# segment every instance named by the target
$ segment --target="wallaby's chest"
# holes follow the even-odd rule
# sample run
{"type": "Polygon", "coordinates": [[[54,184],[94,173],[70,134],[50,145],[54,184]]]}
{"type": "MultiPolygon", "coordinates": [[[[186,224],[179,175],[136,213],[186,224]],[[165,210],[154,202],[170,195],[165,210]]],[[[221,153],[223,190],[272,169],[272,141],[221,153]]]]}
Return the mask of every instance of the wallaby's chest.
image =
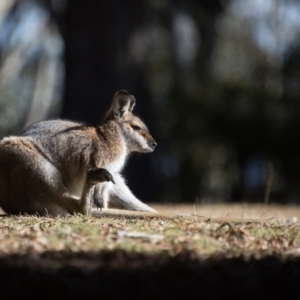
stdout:
{"type": "Polygon", "coordinates": [[[117,173],[121,171],[124,166],[126,162],[127,155],[127,149],[125,145],[122,145],[122,150],[118,156],[112,161],[108,163],[105,167],[109,172],[113,173],[117,173]]]}

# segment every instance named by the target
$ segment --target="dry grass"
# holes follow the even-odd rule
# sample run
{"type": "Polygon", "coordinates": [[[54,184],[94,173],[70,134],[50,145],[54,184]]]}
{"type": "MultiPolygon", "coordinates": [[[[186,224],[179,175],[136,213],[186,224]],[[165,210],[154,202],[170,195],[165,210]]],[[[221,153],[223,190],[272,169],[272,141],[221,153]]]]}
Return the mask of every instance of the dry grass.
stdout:
{"type": "Polygon", "coordinates": [[[295,207],[236,205],[220,205],[195,207],[191,205],[178,206],[170,205],[154,205],[160,212],[173,215],[180,214],[184,215],[170,219],[161,217],[153,218],[142,218],[107,216],[98,218],[81,216],[74,216],[66,218],[44,218],[28,216],[4,216],[0,218],[0,257],[15,255],[24,255],[32,257],[39,256],[46,252],[93,253],[118,250],[150,254],[165,253],[171,256],[188,251],[201,258],[222,257],[254,257],[261,258],[274,253],[283,258],[300,255],[300,224],[297,219],[300,214],[300,209],[295,207]],[[187,218],[184,214],[193,214],[187,218]]]}

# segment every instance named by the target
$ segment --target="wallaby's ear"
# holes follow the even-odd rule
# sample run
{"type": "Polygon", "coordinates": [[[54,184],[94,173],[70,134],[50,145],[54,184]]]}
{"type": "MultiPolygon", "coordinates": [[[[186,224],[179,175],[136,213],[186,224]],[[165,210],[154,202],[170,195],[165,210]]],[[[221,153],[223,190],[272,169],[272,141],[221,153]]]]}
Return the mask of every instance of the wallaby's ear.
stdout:
{"type": "Polygon", "coordinates": [[[132,95],[130,95],[130,102],[131,100],[130,107],[130,111],[132,111],[136,103],[136,100],[134,96],[132,95]]]}
{"type": "Polygon", "coordinates": [[[127,113],[132,111],[135,105],[135,97],[131,95],[126,91],[125,90],[121,90],[121,91],[116,92],[115,96],[114,94],[113,107],[112,107],[115,117],[119,117],[121,118],[127,114],[127,113]]]}

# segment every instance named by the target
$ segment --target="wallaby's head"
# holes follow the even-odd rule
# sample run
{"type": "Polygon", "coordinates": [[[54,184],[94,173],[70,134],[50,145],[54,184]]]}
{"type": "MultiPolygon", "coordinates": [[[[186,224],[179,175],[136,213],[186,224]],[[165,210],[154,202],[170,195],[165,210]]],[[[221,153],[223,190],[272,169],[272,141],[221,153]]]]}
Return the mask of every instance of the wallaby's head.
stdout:
{"type": "Polygon", "coordinates": [[[127,146],[130,152],[142,152],[146,153],[154,151],[157,144],[149,132],[147,127],[142,120],[133,114],[132,111],[135,105],[135,97],[127,92],[122,90],[115,93],[112,105],[105,118],[104,117],[104,122],[111,120],[116,121],[119,125],[126,141],[127,146]]]}

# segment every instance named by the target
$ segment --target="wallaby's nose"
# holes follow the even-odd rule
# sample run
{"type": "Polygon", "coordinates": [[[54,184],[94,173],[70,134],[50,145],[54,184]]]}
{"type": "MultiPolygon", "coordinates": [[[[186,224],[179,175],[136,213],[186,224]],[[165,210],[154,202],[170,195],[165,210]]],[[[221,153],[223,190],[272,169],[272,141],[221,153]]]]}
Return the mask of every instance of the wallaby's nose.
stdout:
{"type": "Polygon", "coordinates": [[[157,146],[157,142],[153,140],[152,145],[153,149],[154,148],[157,146]]]}

